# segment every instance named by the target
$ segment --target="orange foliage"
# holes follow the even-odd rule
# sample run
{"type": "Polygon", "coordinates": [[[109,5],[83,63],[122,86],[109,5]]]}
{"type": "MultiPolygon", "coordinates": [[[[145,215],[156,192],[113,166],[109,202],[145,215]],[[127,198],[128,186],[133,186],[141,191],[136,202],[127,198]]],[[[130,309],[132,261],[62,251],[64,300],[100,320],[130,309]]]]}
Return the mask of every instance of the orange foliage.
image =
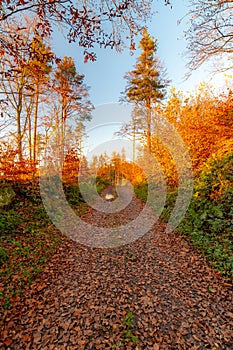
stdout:
{"type": "Polygon", "coordinates": [[[114,164],[105,164],[103,165],[98,169],[97,176],[104,178],[112,182],[119,182],[124,179],[130,181],[131,184],[134,185],[141,182],[145,180],[145,176],[139,166],[133,163],[125,161],[126,160],[122,160],[114,164]]]}
{"type": "MultiPolygon", "coordinates": [[[[155,158],[156,158],[160,165],[164,174],[165,179],[168,185],[173,186],[177,186],[178,184],[178,176],[176,166],[171,154],[170,153],[160,140],[153,138],[152,149],[153,154],[155,158]]],[[[154,179],[156,182],[156,173],[154,179]]]]}
{"type": "Polygon", "coordinates": [[[62,171],[62,177],[63,181],[67,183],[71,183],[77,181],[79,172],[80,160],[76,150],[71,149],[67,154],[65,158],[65,159],[62,171]]]}
{"type": "MultiPolygon", "coordinates": [[[[194,171],[196,171],[205,163],[207,159],[221,147],[233,138],[233,94],[231,90],[226,94],[223,93],[217,97],[213,95],[208,86],[201,84],[196,96],[190,96],[186,98],[179,92],[172,91],[170,99],[162,112],[166,117],[176,128],[186,145],[190,154],[192,160],[194,171]]],[[[167,161],[167,168],[171,167],[169,157],[166,161],[166,153],[164,163],[165,165],[167,161]]]]}
{"type": "Polygon", "coordinates": [[[0,179],[3,180],[14,180],[12,181],[30,180],[39,174],[36,173],[36,166],[34,163],[24,159],[20,161],[17,160],[18,156],[18,152],[10,145],[6,142],[2,142],[0,145],[0,179]]]}

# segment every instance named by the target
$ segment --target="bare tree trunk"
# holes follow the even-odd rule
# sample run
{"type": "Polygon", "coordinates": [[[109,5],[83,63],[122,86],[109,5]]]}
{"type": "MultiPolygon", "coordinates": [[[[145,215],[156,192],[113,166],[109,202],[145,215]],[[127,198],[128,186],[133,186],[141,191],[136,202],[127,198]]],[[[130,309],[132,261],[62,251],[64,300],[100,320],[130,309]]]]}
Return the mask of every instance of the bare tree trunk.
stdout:
{"type": "Polygon", "coordinates": [[[28,105],[26,107],[27,120],[28,136],[28,145],[29,159],[32,164],[32,125],[31,120],[32,106],[33,104],[32,97],[28,105]]]}
{"type": "Polygon", "coordinates": [[[37,132],[38,114],[39,96],[39,83],[37,82],[36,86],[35,97],[35,101],[34,118],[33,135],[33,157],[34,165],[36,164],[37,158],[37,132]]]}
{"type": "Polygon", "coordinates": [[[132,147],[133,147],[132,151],[133,153],[132,157],[133,159],[133,163],[135,163],[135,159],[136,143],[136,125],[135,116],[133,116],[133,143],[132,147]]]}
{"type": "Polygon", "coordinates": [[[32,140],[31,125],[31,117],[29,114],[28,123],[28,141],[29,153],[29,157],[31,163],[32,161],[32,140]]]}
{"type": "Polygon", "coordinates": [[[67,103],[66,98],[63,98],[62,105],[62,117],[61,134],[61,165],[62,167],[64,162],[65,148],[65,130],[66,126],[67,112],[67,103]]]}
{"type": "Polygon", "coordinates": [[[20,114],[21,114],[20,110],[17,109],[16,114],[17,133],[17,148],[19,160],[19,162],[21,162],[23,158],[22,153],[22,140],[21,123],[20,114]]]}
{"type": "MultiPolygon", "coordinates": [[[[16,116],[17,134],[17,149],[19,158],[19,162],[21,162],[23,160],[22,147],[22,134],[21,121],[22,103],[22,84],[20,88],[19,86],[18,96],[18,100],[16,108],[16,116]]],[[[21,82],[23,79],[23,77],[21,77],[21,82]]]]}
{"type": "Polygon", "coordinates": [[[146,110],[147,126],[147,148],[150,153],[151,151],[151,103],[149,100],[146,104],[146,110]]]}

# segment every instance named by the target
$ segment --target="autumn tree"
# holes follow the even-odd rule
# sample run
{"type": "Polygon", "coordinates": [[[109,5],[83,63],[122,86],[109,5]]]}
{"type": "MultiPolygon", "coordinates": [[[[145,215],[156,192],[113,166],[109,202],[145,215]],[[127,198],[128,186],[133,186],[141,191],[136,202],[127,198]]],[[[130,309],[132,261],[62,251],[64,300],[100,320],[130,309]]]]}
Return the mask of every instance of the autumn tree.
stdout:
{"type": "Polygon", "coordinates": [[[135,105],[132,111],[131,116],[131,121],[128,123],[124,123],[120,129],[114,134],[117,136],[123,137],[129,139],[132,143],[132,159],[133,163],[135,162],[136,158],[136,145],[137,141],[143,141],[143,127],[142,116],[144,113],[142,109],[137,105],[135,105]]]}
{"type": "MultiPolygon", "coordinates": [[[[94,156],[91,163],[91,168],[93,168],[93,163],[96,170],[97,176],[105,179],[113,185],[121,185],[125,180],[130,181],[133,185],[142,181],[145,179],[145,175],[138,165],[131,161],[127,161],[124,148],[123,148],[120,153],[115,151],[114,150],[109,158],[106,154],[101,154],[98,156],[94,156]]],[[[92,173],[93,175],[93,170],[92,173]]]]}
{"type": "MultiPolygon", "coordinates": [[[[59,1],[55,0],[31,0],[33,1],[23,0],[18,1],[12,0],[4,0],[0,2],[0,22],[4,23],[13,17],[20,16],[24,14],[35,17],[39,19],[37,26],[38,30],[42,31],[46,36],[52,34],[54,24],[63,28],[64,33],[69,42],[75,42],[84,49],[85,60],[89,59],[94,60],[96,56],[94,49],[95,44],[101,47],[122,48],[125,40],[129,40],[129,45],[133,50],[134,46],[134,37],[139,33],[142,23],[144,24],[151,14],[151,1],[147,0],[139,1],[135,0],[113,1],[108,0],[94,1],[81,1],[63,0],[59,1]]],[[[13,33],[0,27],[0,35],[1,53],[7,52],[12,55],[18,60],[18,51],[26,49],[17,33],[24,30],[24,26],[19,26],[18,31],[13,33]],[[9,43],[8,37],[15,39],[13,44],[9,43]]],[[[160,0],[167,4],[170,0],[160,0]]]]}
{"type": "MultiPolygon", "coordinates": [[[[19,60],[25,64],[19,65],[15,69],[15,61],[13,57],[6,52],[2,56],[0,65],[1,71],[5,73],[0,75],[0,85],[3,98],[5,103],[1,105],[3,114],[7,114],[9,118],[7,119],[13,119],[16,127],[16,139],[19,161],[22,161],[23,157],[23,137],[25,134],[27,123],[24,112],[24,99],[26,95],[30,96],[31,92],[28,86],[27,65],[24,63],[28,61],[28,52],[25,50],[18,53],[19,60]],[[11,70],[11,74],[7,73],[11,70]]],[[[20,21],[22,25],[27,25],[28,29],[18,35],[25,48],[31,43],[34,27],[34,23],[26,17],[20,21]]],[[[19,26],[12,21],[10,21],[4,26],[13,32],[17,31],[17,26],[19,26]]],[[[14,46],[14,37],[8,39],[10,44],[14,46]]]]}
{"type": "Polygon", "coordinates": [[[57,126],[60,131],[59,136],[60,140],[59,143],[61,147],[61,161],[64,157],[67,124],[68,120],[72,120],[76,123],[77,131],[81,132],[81,127],[85,121],[90,120],[91,114],[93,107],[89,99],[88,90],[87,86],[84,83],[84,75],[78,73],[74,62],[73,58],[65,56],[57,65],[57,67],[54,73],[54,91],[58,98],[56,103],[54,107],[57,126]]]}
{"type": "Polygon", "coordinates": [[[147,149],[151,151],[151,131],[153,110],[158,102],[164,99],[165,95],[165,89],[168,84],[168,82],[162,74],[162,68],[157,56],[156,57],[157,47],[157,40],[154,40],[148,33],[146,29],[144,29],[142,39],[140,40],[139,47],[142,51],[142,52],[138,58],[134,69],[126,75],[127,85],[124,93],[127,101],[134,102],[137,108],[143,108],[141,112],[145,114],[146,126],[146,139],[147,149]]]}
{"type": "Polygon", "coordinates": [[[46,88],[48,89],[48,83],[50,74],[52,69],[51,62],[53,54],[51,50],[44,42],[42,36],[35,35],[32,40],[31,47],[32,53],[26,65],[27,73],[28,79],[29,77],[28,87],[31,91],[30,106],[27,106],[29,112],[28,115],[28,133],[30,158],[35,164],[37,161],[37,137],[38,139],[37,131],[38,127],[39,105],[39,100],[41,95],[45,94],[46,88]],[[32,123],[33,125],[33,137],[31,134],[32,123]],[[31,118],[33,112],[33,124],[31,118]]]}
{"type": "Polygon", "coordinates": [[[17,155],[17,151],[14,146],[11,145],[10,142],[4,141],[1,140],[0,145],[0,179],[6,180],[10,179],[10,180],[14,178],[15,168],[15,159],[17,155]]]}
{"type": "Polygon", "coordinates": [[[205,62],[212,58],[219,58],[224,57],[228,60],[221,61],[221,70],[232,69],[233,41],[232,21],[233,9],[233,5],[232,1],[222,0],[190,0],[190,12],[187,14],[190,26],[185,34],[188,42],[188,48],[189,62],[188,67],[192,70],[197,68],[205,62]]]}
{"type": "Polygon", "coordinates": [[[80,158],[79,158],[77,150],[73,149],[70,149],[67,153],[65,157],[64,163],[62,171],[62,177],[63,181],[68,182],[73,182],[77,181],[78,176],[79,172],[80,158]]]}
{"type": "Polygon", "coordinates": [[[181,91],[177,91],[175,87],[172,87],[169,92],[169,95],[166,102],[160,111],[160,112],[168,121],[169,122],[175,126],[176,126],[180,118],[181,113],[183,104],[184,104],[185,98],[182,92],[181,91]]]}
{"type": "MultiPolygon", "coordinates": [[[[15,58],[5,52],[1,60],[1,70],[5,73],[0,75],[0,83],[2,96],[1,105],[1,112],[5,117],[8,124],[11,124],[11,128],[6,130],[6,134],[12,133],[15,136],[18,160],[22,164],[23,159],[31,166],[31,171],[36,171],[35,166],[37,159],[37,151],[42,148],[38,141],[42,137],[38,133],[38,123],[39,117],[42,117],[42,106],[46,105],[46,100],[42,101],[42,97],[48,90],[47,83],[49,79],[49,75],[51,68],[50,62],[53,55],[50,49],[45,43],[45,37],[41,37],[35,34],[37,24],[35,20],[27,17],[22,17],[20,23],[26,29],[20,33],[21,41],[25,47],[30,47],[31,53],[26,50],[22,50],[18,52],[19,62],[15,68],[15,58]]],[[[6,25],[9,30],[16,33],[19,23],[14,22],[13,20],[9,20],[6,25]]],[[[12,44],[14,44],[14,39],[12,38],[12,44]]]]}
{"type": "MultiPolygon", "coordinates": [[[[185,96],[180,92],[173,89],[168,99],[164,105],[163,111],[160,112],[169,122],[173,124],[185,143],[190,154],[195,172],[198,170],[210,156],[225,144],[233,138],[232,117],[232,112],[233,100],[231,92],[223,93],[216,96],[209,85],[201,83],[198,90],[194,95],[185,96]]],[[[172,171],[173,165],[171,161],[164,151],[161,144],[161,153],[158,157],[161,162],[166,168],[165,172],[169,170],[169,174],[173,173],[176,177],[175,172],[172,171]]]]}

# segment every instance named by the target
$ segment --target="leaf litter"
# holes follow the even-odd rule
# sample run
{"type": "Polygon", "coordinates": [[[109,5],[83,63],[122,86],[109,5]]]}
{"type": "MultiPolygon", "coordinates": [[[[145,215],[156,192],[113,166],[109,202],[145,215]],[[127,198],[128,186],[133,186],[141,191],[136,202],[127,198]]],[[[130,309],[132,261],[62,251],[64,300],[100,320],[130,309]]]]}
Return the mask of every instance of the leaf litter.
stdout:
{"type": "MultiPolygon", "coordinates": [[[[190,245],[175,232],[167,234],[163,223],[157,222],[152,230],[137,240],[127,245],[115,248],[104,249],[85,246],[63,237],[62,242],[45,269],[24,293],[21,298],[14,301],[13,308],[4,313],[0,338],[0,349],[51,350],[126,349],[145,350],[194,349],[209,349],[214,350],[233,349],[233,319],[232,286],[205,264],[200,254],[194,251],[190,245]]],[[[128,207],[118,213],[106,215],[91,208],[85,213],[83,219],[91,224],[101,223],[102,226],[110,227],[119,224],[123,225],[136,217],[143,208],[142,202],[134,197],[128,207]]]]}

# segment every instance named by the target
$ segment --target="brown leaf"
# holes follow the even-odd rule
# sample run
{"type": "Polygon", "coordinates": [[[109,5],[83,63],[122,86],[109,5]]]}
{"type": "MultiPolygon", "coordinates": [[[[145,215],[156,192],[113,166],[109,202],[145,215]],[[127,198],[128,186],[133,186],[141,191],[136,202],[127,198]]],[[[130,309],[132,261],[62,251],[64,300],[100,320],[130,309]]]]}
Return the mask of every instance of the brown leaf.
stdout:
{"type": "Polygon", "coordinates": [[[12,339],[11,338],[7,338],[4,340],[4,344],[7,346],[10,346],[12,343],[12,339]]]}
{"type": "Polygon", "coordinates": [[[22,336],[22,342],[27,343],[30,341],[31,337],[30,338],[29,334],[26,334],[22,336]]]}
{"type": "Polygon", "coordinates": [[[41,333],[40,332],[36,332],[36,334],[34,336],[34,341],[35,343],[39,343],[41,339],[41,333]]]}

